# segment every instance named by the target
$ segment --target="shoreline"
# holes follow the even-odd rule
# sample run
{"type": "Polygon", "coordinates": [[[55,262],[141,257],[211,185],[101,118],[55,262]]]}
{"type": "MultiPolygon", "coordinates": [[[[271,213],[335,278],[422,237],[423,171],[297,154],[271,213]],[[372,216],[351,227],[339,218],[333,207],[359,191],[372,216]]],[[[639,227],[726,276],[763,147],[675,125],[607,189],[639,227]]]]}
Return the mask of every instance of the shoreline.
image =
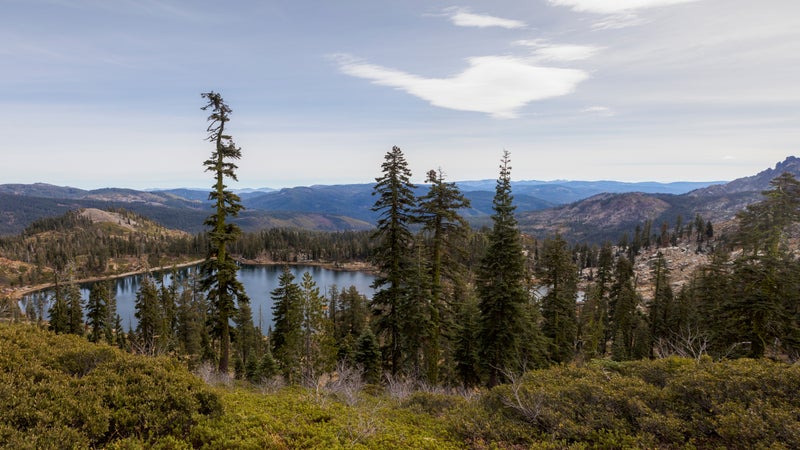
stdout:
{"type": "MultiPolygon", "coordinates": [[[[118,274],[111,274],[104,276],[91,277],[77,280],[74,280],[74,283],[91,283],[100,281],[111,280],[154,271],[163,271],[175,268],[184,268],[202,263],[205,259],[200,259],[167,266],[162,266],[154,268],[134,270],[118,274]]],[[[14,289],[6,294],[13,300],[19,301],[26,295],[36,292],[54,287],[56,283],[46,283],[14,289]]]]}
{"type": "MultiPolygon", "coordinates": [[[[327,269],[335,271],[376,273],[376,269],[370,264],[362,261],[340,263],[336,262],[309,261],[287,262],[282,262],[263,260],[258,259],[252,260],[237,257],[236,261],[241,264],[256,266],[296,266],[300,265],[321,267],[327,269]]],[[[107,280],[112,280],[145,273],[150,272],[156,272],[169,270],[173,268],[183,268],[197,265],[202,263],[206,259],[200,259],[182,263],[146,269],[142,269],[111,275],[93,277],[76,280],[74,282],[79,284],[84,283],[90,283],[107,280]]],[[[3,295],[8,297],[13,300],[18,301],[27,295],[54,287],[56,283],[52,282],[18,288],[6,288],[10,291],[3,292],[3,295]]]]}

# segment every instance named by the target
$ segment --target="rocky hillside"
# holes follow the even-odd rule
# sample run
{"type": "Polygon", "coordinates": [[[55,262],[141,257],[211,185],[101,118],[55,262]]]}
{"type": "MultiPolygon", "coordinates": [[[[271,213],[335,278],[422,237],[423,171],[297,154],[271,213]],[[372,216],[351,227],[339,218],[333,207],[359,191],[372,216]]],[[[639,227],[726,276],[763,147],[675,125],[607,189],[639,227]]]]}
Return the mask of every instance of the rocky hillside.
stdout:
{"type": "Polygon", "coordinates": [[[758,201],[762,198],[762,192],[770,188],[770,181],[786,171],[800,178],[800,158],[791,156],[782,162],[753,176],[738,179],[725,184],[709,186],[680,195],[636,193],[602,194],[567,205],[541,211],[519,212],[518,217],[522,231],[538,237],[545,237],[558,233],[572,241],[586,241],[598,243],[607,240],[614,242],[624,233],[631,235],[636,226],[650,219],[656,227],[664,223],[673,227],[680,215],[684,223],[692,220],[697,214],[715,224],[729,221],[748,205],[758,201]]]}

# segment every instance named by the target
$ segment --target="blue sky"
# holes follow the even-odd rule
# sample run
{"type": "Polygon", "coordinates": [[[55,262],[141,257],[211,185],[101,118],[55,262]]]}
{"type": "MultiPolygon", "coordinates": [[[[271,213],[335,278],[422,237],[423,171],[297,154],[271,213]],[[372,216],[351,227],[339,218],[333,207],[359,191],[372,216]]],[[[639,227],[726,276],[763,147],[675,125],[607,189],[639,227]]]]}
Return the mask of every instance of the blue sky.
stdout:
{"type": "Polygon", "coordinates": [[[496,179],[502,150],[511,151],[513,179],[613,179],[625,181],[728,180],[756,173],[800,151],[800,2],[793,0],[539,0],[454,2],[434,0],[330,1],[0,0],[0,132],[3,136],[0,183],[46,182],[83,188],[207,187],[211,180],[201,165],[213,148],[204,141],[206,118],[200,92],[219,91],[233,109],[229,130],[242,150],[237,188],[373,182],[385,154],[395,144],[402,148],[418,183],[427,170],[441,167],[450,180],[496,179]]]}

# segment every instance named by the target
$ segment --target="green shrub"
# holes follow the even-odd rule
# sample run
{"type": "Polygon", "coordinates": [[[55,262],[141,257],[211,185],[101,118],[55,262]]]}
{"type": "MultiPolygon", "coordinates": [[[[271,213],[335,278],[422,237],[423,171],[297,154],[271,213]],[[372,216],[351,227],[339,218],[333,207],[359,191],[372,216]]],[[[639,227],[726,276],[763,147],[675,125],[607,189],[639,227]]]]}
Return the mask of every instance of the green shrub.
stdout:
{"type": "Polygon", "coordinates": [[[103,446],[130,438],[134,442],[152,444],[168,437],[184,439],[199,417],[220,414],[222,409],[218,396],[178,364],[169,360],[134,356],[102,344],[92,344],[76,336],[56,335],[29,325],[0,325],[0,409],[0,444],[8,448],[77,448],[103,446]]]}

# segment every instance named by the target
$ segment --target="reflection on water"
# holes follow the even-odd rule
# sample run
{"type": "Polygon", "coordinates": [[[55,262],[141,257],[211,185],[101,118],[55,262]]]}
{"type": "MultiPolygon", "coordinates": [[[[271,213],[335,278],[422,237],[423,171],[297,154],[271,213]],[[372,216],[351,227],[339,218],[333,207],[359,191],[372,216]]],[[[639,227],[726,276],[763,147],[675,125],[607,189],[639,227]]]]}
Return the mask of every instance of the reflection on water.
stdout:
{"type": "MultiPolygon", "coordinates": [[[[255,325],[263,324],[264,331],[272,322],[272,300],[269,293],[278,287],[278,279],[283,270],[283,266],[258,266],[242,265],[239,274],[239,278],[243,284],[246,292],[250,299],[255,325]]],[[[309,272],[320,289],[321,294],[327,294],[332,287],[336,286],[340,290],[353,286],[370,299],[374,291],[370,286],[374,279],[372,275],[361,272],[336,271],[314,266],[289,266],[290,270],[295,276],[295,282],[299,284],[304,272],[309,272]]],[[[117,311],[126,329],[136,326],[134,302],[144,274],[137,274],[113,280],[116,290],[117,311]]],[[[27,302],[32,302],[39,316],[47,312],[52,291],[46,290],[30,294],[21,301],[20,307],[24,312],[27,302]]],[[[175,276],[179,285],[190,284],[197,269],[196,266],[176,270],[175,276]]],[[[154,273],[157,280],[162,279],[167,287],[173,283],[171,272],[154,273]]],[[[81,292],[85,302],[88,299],[92,283],[81,284],[81,292]]]]}

